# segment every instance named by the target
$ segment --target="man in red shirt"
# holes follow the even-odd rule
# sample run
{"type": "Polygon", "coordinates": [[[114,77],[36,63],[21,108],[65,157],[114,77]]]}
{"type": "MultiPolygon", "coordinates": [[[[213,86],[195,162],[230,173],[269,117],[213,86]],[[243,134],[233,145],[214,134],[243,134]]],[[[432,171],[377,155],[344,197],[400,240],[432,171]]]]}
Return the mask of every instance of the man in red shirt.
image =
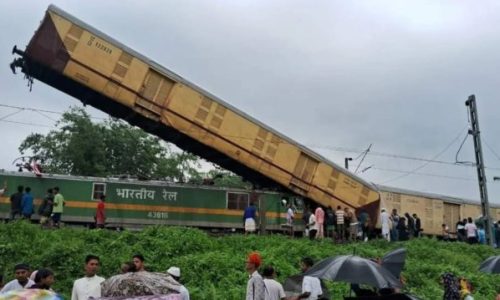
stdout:
{"type": "Polygon", "coordinates": [[[106,217],[105,214],[105,195],[101,195],[98,203],[95,217],[96,225],[97,228],[104,228],[105,224],[106,217]]]}

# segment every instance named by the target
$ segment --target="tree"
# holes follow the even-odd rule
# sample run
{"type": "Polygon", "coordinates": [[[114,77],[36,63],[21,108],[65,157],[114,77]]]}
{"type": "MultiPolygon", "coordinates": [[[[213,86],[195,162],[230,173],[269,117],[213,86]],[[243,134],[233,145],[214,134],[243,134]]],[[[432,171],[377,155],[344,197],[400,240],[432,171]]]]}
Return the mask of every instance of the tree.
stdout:
{"type": "Polygon", "coordinates": [[[19,150],[22,154],[29,153],[42,161],[44,172],[88,176],[133,175],[149,179],[164,179],[184,182],[191,178],[199,178],[200,176],[197,170],[199,166],[199,157],[188,153],[172,151],[169,145],[158,138],[148,134],[140,129],[133,127],[122,121],[110,119],[100,123],[93,123],[89,115],[84,109],[72,107],[69,111],[64,113],[56,125],[58,129],[50,131],[47,135],[37,134],[31,134],[21,143],[19,150]]]}
{"type": "Polygon", "coordinates": [[[239,188],[246,189],[252,189],[252,184],[247,181],[244,181],[242,177],[235,174],[229,171],[223,169],[219,167],[215,166],[215,169],[208,171],[207,176],[209,183],[216,186],[225,187],[239,188]]]}

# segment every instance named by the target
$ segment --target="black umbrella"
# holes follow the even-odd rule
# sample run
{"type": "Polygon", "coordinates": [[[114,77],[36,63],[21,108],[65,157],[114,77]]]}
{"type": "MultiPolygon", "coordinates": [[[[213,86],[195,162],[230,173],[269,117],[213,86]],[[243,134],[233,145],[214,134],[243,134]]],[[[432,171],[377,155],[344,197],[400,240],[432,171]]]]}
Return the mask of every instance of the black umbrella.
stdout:
{"type": "Polygon", "coordinates": [[[494,256],[490,257],[481,263],[479,270],[482,272],[489,273],[500,273],[500,256],[494,256]]]}
{"type": "Polygon", "coordinates": [[[285,281],[283,285],[283,288],[285,292],[287,297],[294,296],[301,294],[302,289],[302,285],[303,277],[305,276],[298,274],[300,275],[295,275],[288,277],[285,281]]]}
{"type": "Polygon", "coordinates": [[[397,288],[402,287],[398,279],[393,276],[390,272],[376,263],[367,259],[352,255],[343,255],[322,260],[309,269],[304,275],[337,281],[342,281],[350,283],[370,285],[380,289],[388,287],[393,288],[397,288]]]}
{"type": "Polygon", "coordinates": [[[399,248],[385,255],[382,259],[381,265],[391,273],[394,277],[399,278],[402,270],[404,268],[406,256],[406,249],[404,248],[399,248]]]}
{"type": "Polygon", "coordinates": [[[358,297],[359,296],[353,297],[344,297],[344,300],[371,300],[375,299],[386,300],[421,300],[421,298],[419,298],[413,295],[409,294],[390,294],[392,295],[380,296],[369,296],[365,296],[367,297],[362,296],[358,297]]]}

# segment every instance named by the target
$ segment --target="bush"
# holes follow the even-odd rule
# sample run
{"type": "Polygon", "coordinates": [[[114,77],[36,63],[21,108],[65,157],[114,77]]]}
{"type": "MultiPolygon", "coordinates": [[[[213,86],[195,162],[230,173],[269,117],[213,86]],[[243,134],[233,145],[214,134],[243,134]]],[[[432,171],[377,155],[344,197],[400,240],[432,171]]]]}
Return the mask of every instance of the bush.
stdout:
{"type": "MultiPolygon", "coordinates": [[[[56,283],[53,288],[67,297],[71,292],[72,284],[74,280],[83,276],[83,262],[86,254],[95,254],[101,258],[101,275],[107,277],[118,273],[121,263],[131,259],[132,254],[141,253],[146,257],[146,265],[149,270],[162,272],[174,264],[181,268],[182,279],[194,299],[240,299],[244,298],[248,276],[244,271],[246,254],[254,250],[258,251],[262,254],[264,265],[271,264],[281,273],[278,279],[281,283],[289,276],[300,273],[298,263],[303,256],[311,256],[316,260],[342,254],[354,254],[366,257],[380,257],[389,251],[399,247],[406,247],[408,251],[407,263],[403,276],[408,280],[405,289],[425,299],[442,299],[442,289],[439,282],[440,275],[447,270],[470,280],[475,288],[475,299],[495,299],[498,276],[479,273],[478,268],[481,261],[492,255],[499,255],[498,251],[486,246],[441,242],[434,239],[423,238],[401,243],[388,243],[382,240],[344,245],[333,245],[330,240],[319,241],[310,241],[306,239],[290,239],[281,235],[255,236],[236,235],[214,238],[197,229],[179,227],[151,226],[139,232],[77,229],[43,230],[39,227],[25,222],[13,222],[8,224],[0,224],[0,256],[1,268],[9,281],[13,276],[13,267],[16,263],[23,262],[29,263],[34,269],[45,267],[51,268],[56,274],[56,283]]],[[[349,289],[346,283],[327,283],[334,298],[348,294],[349,289]]]]}

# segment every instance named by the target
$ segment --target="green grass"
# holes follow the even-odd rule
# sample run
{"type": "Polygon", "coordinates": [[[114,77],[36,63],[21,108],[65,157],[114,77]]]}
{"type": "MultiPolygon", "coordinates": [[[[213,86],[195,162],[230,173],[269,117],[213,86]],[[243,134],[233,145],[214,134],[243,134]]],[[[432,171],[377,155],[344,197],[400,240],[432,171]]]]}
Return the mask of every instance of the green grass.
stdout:
{"type": "MultiPolygon", "coordinates": [[[[469,278],[475,288],[474,299],[494,299],[500,284],[500,276],[484,274],[477,271],[480,262],[492,255],[499,255],[500,251],[484,246],[441,242],[434,239],[423,238],[402,243],[388,243],[383,240],[345,245],[334,245],[328,241],[317,242],[304,239],[290,239],[280,235],[260,236],[247,236],[237,235],[214,238],[197,229],[177,227],[149,227],[140,232],[114,232],[103,230],[92,230],[67,228],[58,230],[42,230],[37,226],[21,222],[0,225],[0,268],[6,277],[6,281],[13,278],[13,267],[16,263],[25,262],[36,268],[47,267],[55,271],[56,279],[55,290],[66,296],[70,295],[73,281],[83,275],[83,259],[88,254],[100,255],[102,266],[100,274],[107,277],[117,274],[122,262],[129,260],[134,253],[142,253],[146,258],[148,268],[153,271],[164,271],[173,264],[181,268],[182,278],[194,299],[244,299],[247,277],[243,268],[247,252],[255,249],[261,253],[265,264],[273,264],[280,273],[279,281],[283,282],[289,276],[299,273],[298,262],[302,256],[311,256],[317,260],[335,255],[355,253],[364,257],[379,257],[398,247],[406,247],[408,251],[406,268],[403,274],[408,281],[405,289],[425,299],[442,299],[442,289],[439,283],[440,274],[447,271],[469,278]]],[[[328,284],[336,300],[348,293],[348,285],[344,283],[328,284]]]]}

